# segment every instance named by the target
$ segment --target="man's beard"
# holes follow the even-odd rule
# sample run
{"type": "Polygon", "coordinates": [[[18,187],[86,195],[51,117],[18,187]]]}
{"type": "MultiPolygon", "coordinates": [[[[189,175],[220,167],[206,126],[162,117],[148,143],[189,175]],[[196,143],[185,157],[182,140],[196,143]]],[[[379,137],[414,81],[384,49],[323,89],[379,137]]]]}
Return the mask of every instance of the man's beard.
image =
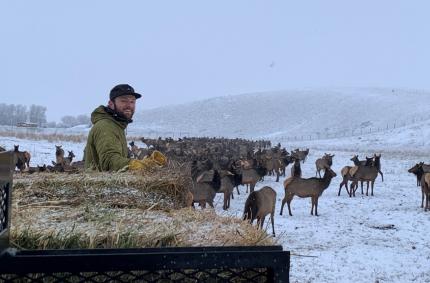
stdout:
{"type": "Polygon", "coordinates": [[[117,120],[121,122],[131,123],[133,122],[132,118],[134,114],[134,113],[135,112],[130,109],[124,109],[126,110],[130,110],[131,112],[130,118],[127,117],[123,111],[119,111],[114,102],[114,109],[108,108],[110,107],[105,107],[106,111],[112,115],[117,120]]]}
{"type": "Polygon", "coordinates": [[[115,106],[115,111],[118,115],[119,116],[126,119],[131,120],[134,114],[134,113],[135,112],[130,109],[125,109],[125,111],[119,111],[115,106]],[[127,114],[124,112],[126,111],[128,110],[131,112],[127,114]]]}
{"type": "Polygon", "coordinates": [[[122,118],[126,118],[124,119],[131,120],[133,118],[134,112],[132,109],[128,109],[124,109],[124,111],[120,111],[116,105],[114,101],[113,105],[115,112],[122,118]],[[128,113],[124,113],[128,110],[130,112],[128,113]]]}

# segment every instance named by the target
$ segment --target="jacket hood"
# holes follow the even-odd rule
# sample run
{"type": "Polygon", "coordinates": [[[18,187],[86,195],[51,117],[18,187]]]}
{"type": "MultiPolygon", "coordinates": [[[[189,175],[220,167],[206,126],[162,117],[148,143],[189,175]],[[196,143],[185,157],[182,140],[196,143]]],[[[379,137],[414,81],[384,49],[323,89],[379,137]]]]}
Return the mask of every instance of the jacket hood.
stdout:
{"type": "Polygon", "coordinates": [[[101,105],[95,109],[92,113],[91,116],[91,120],[92,124],[95,124],[100,121],[106,119],[110,120],[119,125],[120,127],[124,129],[127,127],[128,123],[125,121],[118,121],[113,115],[113,113],[109,113],[109,111],[106,106],[101,105]]]}

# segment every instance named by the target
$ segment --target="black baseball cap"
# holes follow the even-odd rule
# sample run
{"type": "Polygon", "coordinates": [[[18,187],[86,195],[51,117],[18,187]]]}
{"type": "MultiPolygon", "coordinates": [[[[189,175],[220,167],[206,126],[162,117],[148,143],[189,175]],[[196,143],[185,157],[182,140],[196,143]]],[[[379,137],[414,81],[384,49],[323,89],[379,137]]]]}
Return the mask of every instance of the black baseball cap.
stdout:
{"type": "Polygon", "coordinates": [[[141,98],[142,95],[134,91],[133,87],[127,84],[118,84],[120,85],[116,85],[110,92],[110,100],[114,100],[116,98],[120,96],[127,95],[131,95],[135,96],[136,99],[141,98]]]}

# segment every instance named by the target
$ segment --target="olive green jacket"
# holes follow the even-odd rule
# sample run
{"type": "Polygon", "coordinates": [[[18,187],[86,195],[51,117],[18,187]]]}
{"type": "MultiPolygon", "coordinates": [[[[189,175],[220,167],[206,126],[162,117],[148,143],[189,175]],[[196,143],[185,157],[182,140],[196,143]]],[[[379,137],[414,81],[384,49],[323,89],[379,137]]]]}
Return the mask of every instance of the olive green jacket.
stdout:
{"type": "Polygon", "coordinates": [[[128,124],[125,122],[117,121],[111,114],[107,113],[104,106],[100,106],[91,113],[91,120],[93,126],[89,133],[84,155],[85,163],[85,168],[101,171],[117,171],[121,169],[129,163],[127,142],[126,141],[125,130],[128,124]]]}

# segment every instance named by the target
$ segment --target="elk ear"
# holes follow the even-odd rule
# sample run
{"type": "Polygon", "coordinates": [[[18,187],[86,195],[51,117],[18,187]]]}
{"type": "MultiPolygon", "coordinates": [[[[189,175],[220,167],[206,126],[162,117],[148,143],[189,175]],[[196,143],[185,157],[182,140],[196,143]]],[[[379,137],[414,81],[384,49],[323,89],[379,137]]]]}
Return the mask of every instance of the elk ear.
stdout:
{"type": "Polygon", "coordinates": [[[334,154],[332,155],[330,156],[333,157],[336,155],[334,154]]]}

